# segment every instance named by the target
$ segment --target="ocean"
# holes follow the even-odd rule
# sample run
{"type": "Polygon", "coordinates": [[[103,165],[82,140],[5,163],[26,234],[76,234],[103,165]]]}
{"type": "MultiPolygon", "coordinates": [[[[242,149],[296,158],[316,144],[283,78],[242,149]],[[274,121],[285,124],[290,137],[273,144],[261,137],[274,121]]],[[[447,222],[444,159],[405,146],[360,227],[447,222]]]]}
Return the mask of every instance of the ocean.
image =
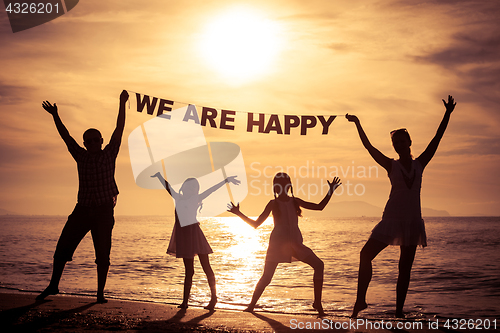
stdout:
{"type": "MultiPolygon", "coordinates": [[[[438,318],[482,318],[497,319],[500,315],[500,217],[430,217],[425,219],[429,247],[418,248],[412,272],[412,278],[405,306],[408,317],[417,319],[438,318]]],[[[182,260],[166,254],[166,250],[173,227],[173,218],[160,216],[117,216],[113,233],[113,243],[106,295],[110,298],[180,304],[182,297],[184,270],[182,260]]],[[[273,226],[270,218],[258,230],[251,227],[237,217],[218,217],[202,221],[201,226],[214,252],[209,256],[217,280],[218,308],[242,310],[249,302],[256,284],[262,274],[269,236],[273,226]]],[[[327,314],[336,317],[349,317],[355,300],[359,253],[378,218],[304,218],[299,223],[305,242],[325,263],[323,305],[327,314]]],[[[13,290],[38,292],[43,290],[50,280],[53,254],[57,240],[66,220],[66,216],[20,216],[0,215],[0,291],[8,292],[13,290]]],[[[301,262],[279,264],[273,280],[259,301],[257,310],[280,313],[315,314],[311,307],[313,297],[312,268],[301,262]]],[[[399,248],[391,246],[383,251],[373,262],[374,273],[367,296],[369,308],[359,314],[367,318],[390,318],[394,313],[399,248]]],[[[83,295],[96,295],[96,270],[92,241],[89,233],[78,247],[72,262],[67,264],[59,289],[63,293],[83,295]]],[[[204,305],[209,302],[210,292],[202,268],[196,258],[194,281],[189,305],[204,305]]]]}

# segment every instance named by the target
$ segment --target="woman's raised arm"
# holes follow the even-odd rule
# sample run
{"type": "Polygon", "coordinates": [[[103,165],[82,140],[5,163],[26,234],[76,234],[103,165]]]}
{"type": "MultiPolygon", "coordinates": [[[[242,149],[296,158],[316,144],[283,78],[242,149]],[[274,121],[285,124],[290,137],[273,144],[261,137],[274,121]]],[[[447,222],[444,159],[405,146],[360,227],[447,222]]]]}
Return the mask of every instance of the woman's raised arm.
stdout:
{"type": "Polygon", "coordinates": [[[346,114],[345,118],[346,117],[349,122],[354,122],[358,131],[359,135],[364,147],[368,150],[369,153],[375,161],[385,169],[389,173],[391,170],[392,160],[386,156],[373,146],[370,142],[362,127],[358,118],[354,115],[346,114]]]}
{"type": "Polygon", "coordinates": [[[429,144],[423,153],[417,158],[421,164],[423,169],[428,164],[434,155],[437,149],[446,129],[451,115],[456,105],[456,103],[451,95],[448,95],[448,103],[444,99],[442,100],[445,106],[446,110],[442,120],[434,137],[429,144]]]}
{"type": "Polygon", "coordinates": [[[256,220],[254,220],[250,218],[241,212],[239,208],[239,202],[236,206],[231,202],[228,206],[228,211],[236,215],[242,219],[250,225],[255,228],[259,227],[268,217],[271,213],[274,202],[274,200],[271,200],[266,206],[264,210],[256,220]]]}

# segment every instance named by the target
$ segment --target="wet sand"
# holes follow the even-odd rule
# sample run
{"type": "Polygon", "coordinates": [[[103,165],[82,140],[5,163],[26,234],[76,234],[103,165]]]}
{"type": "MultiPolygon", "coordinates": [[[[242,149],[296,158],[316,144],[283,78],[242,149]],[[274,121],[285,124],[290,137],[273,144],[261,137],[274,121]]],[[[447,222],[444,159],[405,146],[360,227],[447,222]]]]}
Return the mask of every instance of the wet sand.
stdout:
{"type": "MultiPolygon", "coordinates": [[[[111,299],[105,304],[97,304],[94,297],[63,295],[49,296],[43,301],[35,301],[36,294],[30,293],[0,293],[0,320],[2,332],[78,332],[91,331],[96,332],[115,331],[176,332],[297,332],[301,331],[312,332],[323,332],[327,331],[350,332],[453,332],[442,327],[430,329],[427,322],[423,322],[423,327],[415,329],[380,329],[364,326],[353,326],[354,320],[350,322],[348,318],[333,318],[329,316],[322,319],[314,315],[308,316],[304,315],[280,314],[261,312],[248,313],[240,311],[220,310],[211,311],[200,308],[192,307],[185,310],[178,309],[176,305],[146,302],[117,300],[111,299]]],[[[392,321],[392,326],[396,325],[398,321],[392,321]]]]}
{"type": "Polygon", "coordinates": [[[50,296],[43,301],[35,301],[36,294],[26,293],[0,293],[0,319],[2,331],[31,332],[56,332],[71,331],[75,332],[92,331],[127,331],[172,332],[186,331],[193,332],[281,332],[290,331],[290,320],[320,320],[315,316],[301,316],[261,313],[249,313],[238,311],[219,310],[211,311],[200,308],[191,307],[185,310],[178,309],[176,305],[134,301],[110,300],[105,304],[95,304],[95,298],[91,297],[62,295],[50,296]]]}

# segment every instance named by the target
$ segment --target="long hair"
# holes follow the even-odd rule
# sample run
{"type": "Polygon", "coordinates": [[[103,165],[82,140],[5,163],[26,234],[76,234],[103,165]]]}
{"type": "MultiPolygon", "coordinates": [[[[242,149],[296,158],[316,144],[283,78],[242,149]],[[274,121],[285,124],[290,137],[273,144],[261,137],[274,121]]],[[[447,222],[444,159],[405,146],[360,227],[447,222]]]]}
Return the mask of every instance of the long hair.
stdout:
{"type": "MultiPolygon", "coordinates": [[[[294,204],[297,216],[301,216],[301,209],[299,205],[296,201],[293,192],[293,187],[289,175],[283,172],[278,172],[275,176],[273,180],[273,193],[276,200],[280,194],[285,190],[285,195],[288,191],[290,189],[291,196],[294,204]]],[[[274,205],[273,215],[279,216],[280,213],[278,205],[274,205]]]]}
{"type": "MultiPolygon", "coordinates": [[[[195,178],[187,178],[184,182],[178,192],[182,195],[187,195],[189,196],[194,195],[198,195],[199,193],[200,186],[198,180],[195,178]]],[[[198,209],[200,213],[203,206],[203,205],[202,201],[198,201],[196,209],[200,208],[198,209]]]]}

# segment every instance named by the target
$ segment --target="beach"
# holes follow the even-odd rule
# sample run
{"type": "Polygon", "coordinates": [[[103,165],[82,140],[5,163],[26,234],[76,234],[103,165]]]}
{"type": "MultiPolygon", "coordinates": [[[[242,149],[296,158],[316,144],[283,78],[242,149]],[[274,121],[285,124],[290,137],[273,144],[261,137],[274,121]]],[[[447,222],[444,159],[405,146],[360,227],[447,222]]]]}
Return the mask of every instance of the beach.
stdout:
{"type": "Polygon", "coordinates": [[[138,301],[127,301],[110,299],[106,304],[96,304],[95,298],[69,295],[48,296],[45,301],[35,301],[35,293],[0,293],[0,319],[2,332],[99,332],[114,331],[179,332],[323,332],[327,331],[352,332],[461,332],[480,330],[487,331],[494,331],[491,327],[487,330],[483,327],[457,329],[447,328],[443,320],[406,320],[356,319],[336,318],[329,316],[321,318],[314,315],[307,316],[301,315],[268,313],[260,311],[252,313],[218,309],[211,311],[196,307],[191,307],[185,310],[179,309],[173,304],[138,301]]]}
{"type": "Polygon", "coordinates": [[[36,294],[30,293],[0,293],[0,301],[2,330],[12,331],[49,332],[62,332],[71,331],[75,332],[94,331],[126,331],[173,332],[185,331],[194,332],[282,332],[291,331],[290,324],[294,320],[303,322],[320,320],[315,316],[304,316],[262,313],[249,313],[241,311],[221,310],[211,311],[196,307],[191,307],[186,310],[178,309],[176,305],[155,303],[151,302],[110,300],[105,304],[95,304],[95,298],[90,297],[59,295],[49,297],[43,301],[35,301],[36,294]]]}

